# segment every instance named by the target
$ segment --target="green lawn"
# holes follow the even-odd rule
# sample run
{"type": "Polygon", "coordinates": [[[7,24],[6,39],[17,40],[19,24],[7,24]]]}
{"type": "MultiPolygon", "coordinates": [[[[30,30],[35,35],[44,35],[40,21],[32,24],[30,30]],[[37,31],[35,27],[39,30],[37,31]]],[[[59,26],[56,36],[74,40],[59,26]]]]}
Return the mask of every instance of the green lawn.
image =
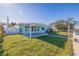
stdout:
{"type": "Polygon", "coordinates": [[[3,43],[2,46],[3,44],[2,50],[3,48],[3,54],[1,55],[7,55],[11,56],[9,55],[15,56],[13,55],[18,56],[18,55],[21,56],[23,55],[32,56],[30,55],[34,56],[38,56],[36,55],[41,56],[64,56],[68,55],[68,56],[72,55],[71,40],[67,41],[67,39],[54,37],[44,36],[36,38],[30,38],[20,35],[7,35],[9,36],[5,36],[4,39],[3,43]]]}
{"type": "Polygon", "coordinates": [[[63,36],[67,37],[67,32],[50,32],[47,34],[56,35],[63,36]]]}

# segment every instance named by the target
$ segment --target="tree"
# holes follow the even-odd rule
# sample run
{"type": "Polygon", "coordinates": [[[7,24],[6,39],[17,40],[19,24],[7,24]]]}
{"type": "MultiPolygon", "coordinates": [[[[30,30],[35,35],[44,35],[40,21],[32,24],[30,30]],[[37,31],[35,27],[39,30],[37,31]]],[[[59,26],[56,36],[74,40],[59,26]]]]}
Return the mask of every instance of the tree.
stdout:
{"type": "Polygon", "coordinates": [[[74,30],[73,29],[73,25],[74,26],[76,22],[73,20],[75,18],[68,18],[67,20],[61,19],[63,20],[58,20],[55,22],[55,26],[58,31],[68,31],[68,25],[70,27],[70,31],[74,30]]]}
{"type": "Polygon", "coordinates": [[[63,31],[67,30],[67,28],[66,21],[64,20],[59,20],[55,22],[55,26],[58,31],[63,31]]]}
{"type": "Polygon", "coordinates": [[[3,29],[4,29],[3,26],[3,24],[0,24],[0,41],[1,39],[2,38],[6,35],[3,29]]]}
{"type": "Polygon", "coordinates": [[[16,23],[12,22],[11,22],[10,26],[12,27],[16,25],[16,23]]]}

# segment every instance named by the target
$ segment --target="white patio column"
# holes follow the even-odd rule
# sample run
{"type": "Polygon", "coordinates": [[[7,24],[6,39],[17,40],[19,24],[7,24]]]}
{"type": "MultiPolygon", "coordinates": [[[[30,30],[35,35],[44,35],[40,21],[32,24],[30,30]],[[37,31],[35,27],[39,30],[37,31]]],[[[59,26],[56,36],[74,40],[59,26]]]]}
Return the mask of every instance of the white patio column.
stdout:
{"type": "Polygon", "coordinates": [[[35,33],[37,33],[37,27],[35,27],[35,33]]]}
{"type": "Polygon", "coordinates": [[[30,29],[29,27],[30,33],[30,39],[32,34],[31,29],[31,23],[30,25],[30,29]]]}
{"type": "Polygon", "coordinates": [[[33,28],[33,32],[35,33],[35,28],[33,28]]]}

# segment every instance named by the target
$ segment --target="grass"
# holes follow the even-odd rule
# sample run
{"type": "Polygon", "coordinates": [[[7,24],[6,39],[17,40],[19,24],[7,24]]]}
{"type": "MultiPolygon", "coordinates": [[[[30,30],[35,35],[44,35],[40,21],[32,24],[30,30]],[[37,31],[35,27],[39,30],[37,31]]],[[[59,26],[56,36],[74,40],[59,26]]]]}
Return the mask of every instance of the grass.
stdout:
{"type": "Polygon", "coordinates": [[[47,34],[56,35],[67,37],[67,32],[50,32],[47,34]]]}
{"type": "Polygon", "coordinates": [[[63,48],[65,47],[65,42],[67,42],[67,39],[65,38],[58,37],[46,36],[41,36],[43,37],[39,37],[37,38],[43,41],[47,42],[58,47],[63,48]]]}
{"type": "MultiPolygon", "coordinates": [[[[41,40],[47,42],[51,44],[53,44],[51,45],[57,47],[58,51],[57,50],[56,54],[53,55],[62,56],[72,55],[72,50],[71,43],[72,41],[71,40],[67,40],[66,38],[55,37],[43,36],[38,38],[41,40]],[[62,51],[61,52],[61,50],[62,50],[62,51]]],[[[53,47],[53,49],[54,49],[54,48],[53,47]]]]}
{"type": "MultiPolygon", "coordinates": [[[[65,37],[69,36],[68,35],[68,33],[66,32],[60,32],[56,31],[58,32],[53,31],[52,32],[48,32],[48,34],[53,35],[57,35],[65,37]]],[[[70,32],[70,38],[73,38],[73,34],[74,33],[70,32]]]]}
{"type": "Polygon", "coordinates": [[[4,51],[2,55],[6,55],[9,56],[7,55],[12,56],[25,56],[23,55],[32,56],[38,56],[36,55],[41,56],[64,56],[68,55],[68,56],[72,55],[71,41],[69,40],[68,42],[66,39],[54,37],[44,36],[36,38],[30,38],[20,35],[9,35],[4,37],[3,45],[3,49],[4,51]]]}
{"type": "Polygon", "coordinates": [[[3,44],[3,37],[7,35],[1,30],[1,27],[0,29],[0,55],[2,55],[3,51],[2,46],[3,48],[2,42],[3,44]]]}

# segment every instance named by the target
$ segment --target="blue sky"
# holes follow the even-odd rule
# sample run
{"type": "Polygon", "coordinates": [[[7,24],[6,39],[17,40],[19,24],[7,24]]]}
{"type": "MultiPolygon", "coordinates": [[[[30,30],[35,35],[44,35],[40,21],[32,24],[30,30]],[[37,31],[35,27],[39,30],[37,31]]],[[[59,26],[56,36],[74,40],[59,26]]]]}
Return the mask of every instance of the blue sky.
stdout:
{"type": "Polygon", "coordinates": [[[49,3],[50,4],[46,3],[42,3],[44,4],[40,3],[34,4],[35,3],[30,4],[24,3],[26,4],[21,3],[13,4],[9,3],[11,4],[6,4],[2,3],[4,4],[0,4],[0,22],[6,22],[6,17],[9,16],[10,22],[15,22],[20,23],[18,22],[31,23],[43,23],[48,24],[57,20],[62,19],[67,19],[67,17],[70,17],[68,16],[76,18],[73,20],[78,20],[79,18],[79,4],[66,4],[62,3],[64,4],[49,3]]]}

